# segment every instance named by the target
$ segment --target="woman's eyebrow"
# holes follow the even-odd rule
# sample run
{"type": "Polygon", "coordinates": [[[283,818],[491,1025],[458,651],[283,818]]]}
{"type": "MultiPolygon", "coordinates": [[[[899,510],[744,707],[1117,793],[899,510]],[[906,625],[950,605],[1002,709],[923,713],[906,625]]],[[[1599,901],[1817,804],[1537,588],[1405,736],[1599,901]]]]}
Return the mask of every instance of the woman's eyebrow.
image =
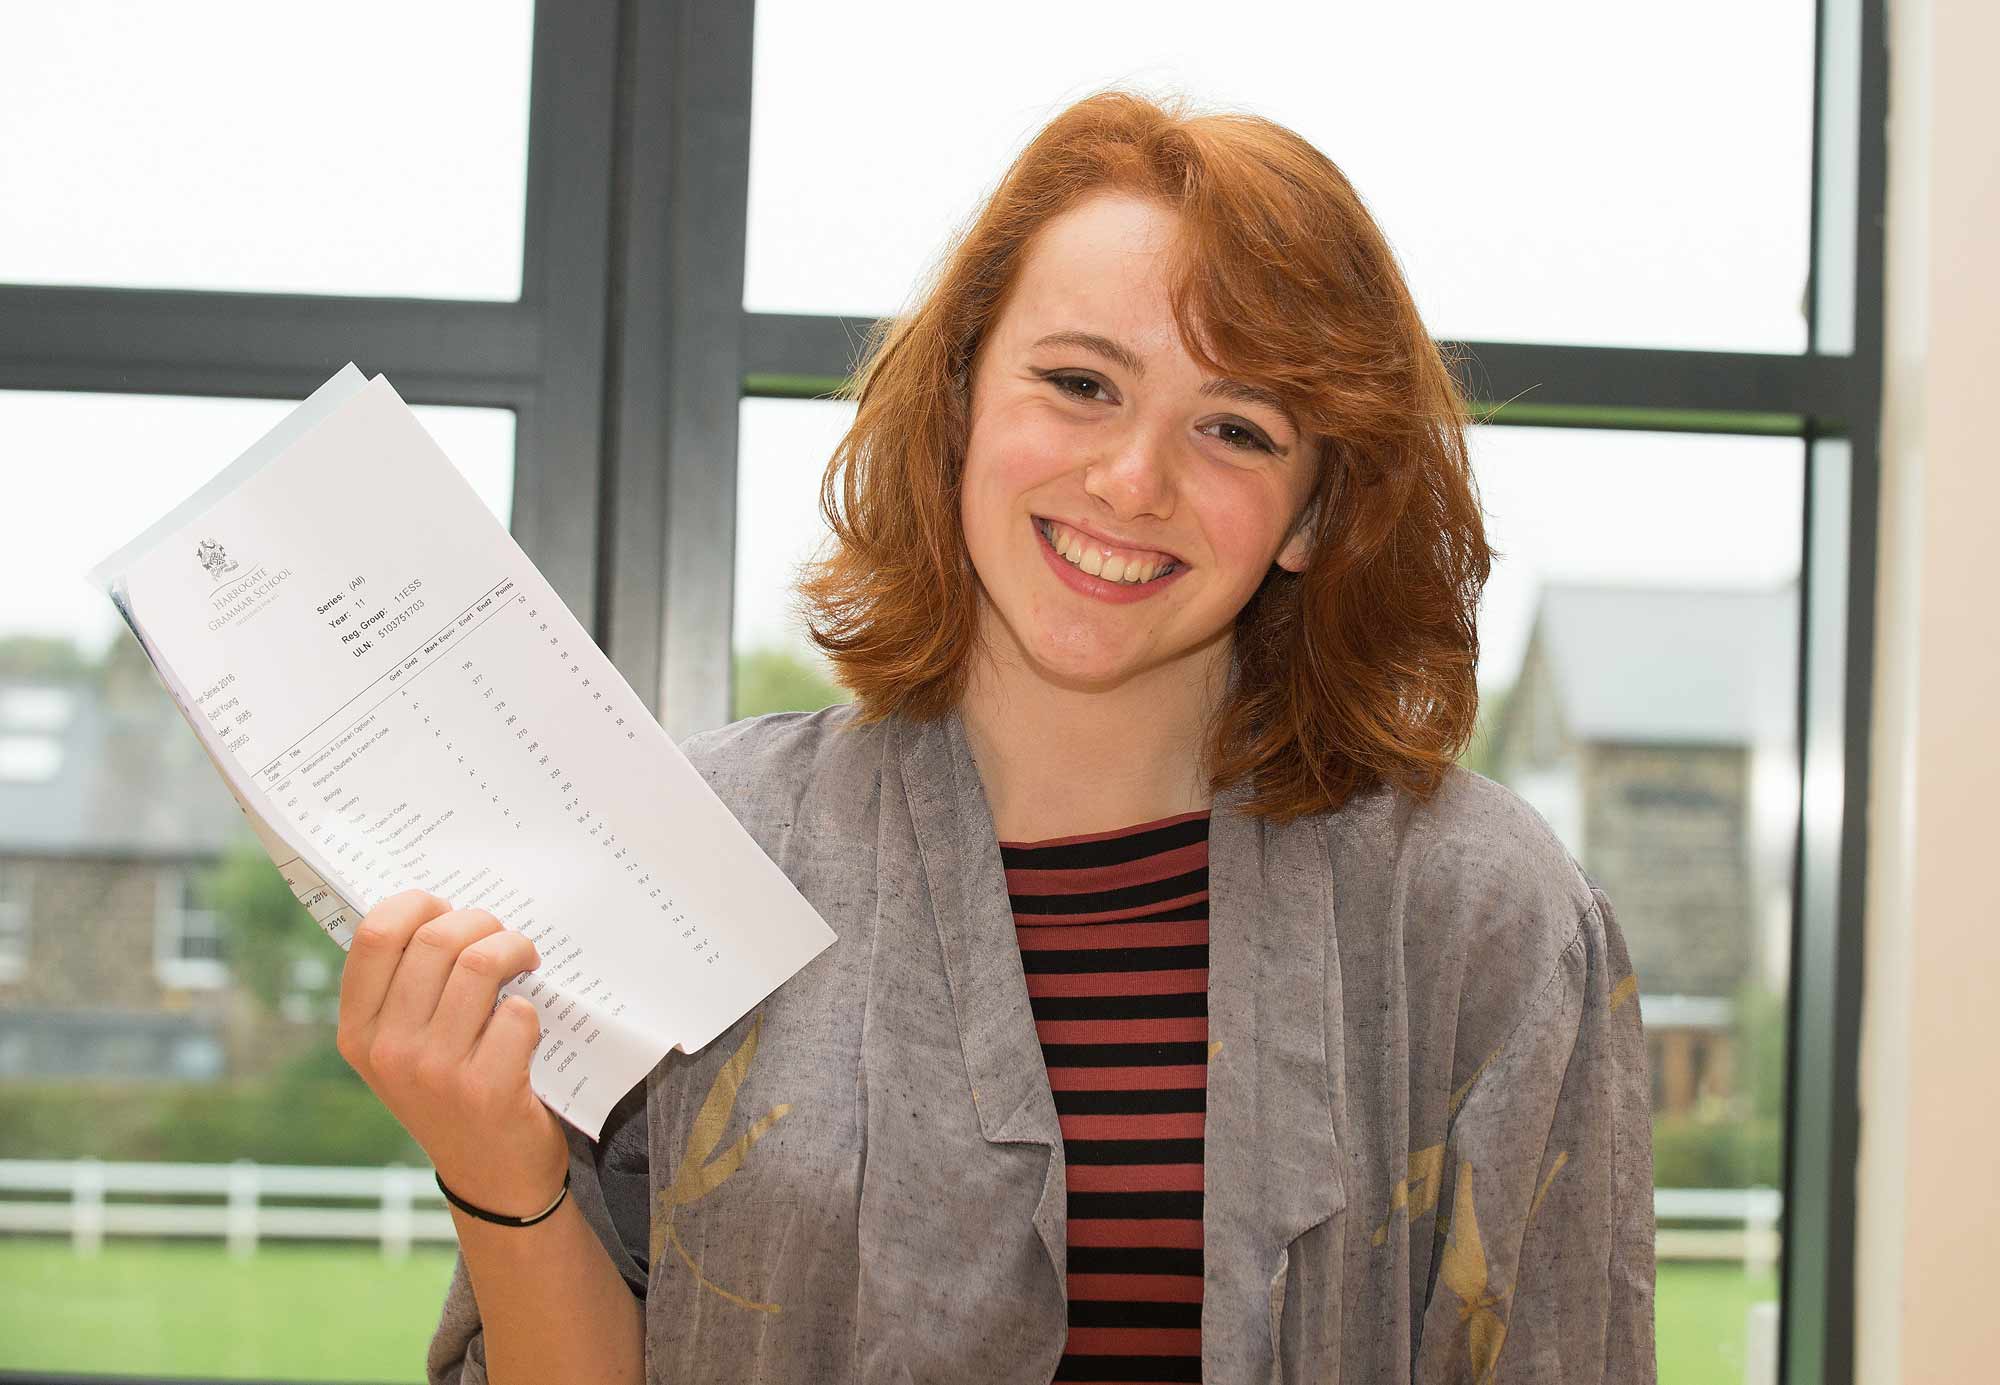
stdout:
{"type": "Polygon", "coordinates": [[[1229,379],[1212,379],[1203,384],[1199,391],[1202,395],[1232,399],[1239,403],[1261,405],[1279,414],[1295,432],[1299,430],[1291,412],[1275,393],[1265,388],[1229,379]]]}
{"type": "Polygon", "coordinates": [[[1063,330],[1045,335],[1033,343],[1031,350],[1048,346],[1069,347],[1090,351],[1115,362],[1138,376],[1143,376],[1145,367],[1138,355],[1122,343],[1097,333],[1078,330],[1063,330]]]}
{"type": "MultiPolygon", "coordinates": [[[[1033,343],[1031,349],[1054,346],[1087,350],[1119,364],[1137,377],[1143,377],[1145,370],[1143,360],[1125,344],[1100,334],[1081,330],[1063,330],[1044,335],[1033,343]]],[[[1210,379],[1202,385],[1199,392],[1205,396],[1225,398],[1241,403],[1267,407],[1280,415],[1296,433],[1298,426],[1291,412],[1276,393],[1262,387],[1229,379],[1210,379]]]]}

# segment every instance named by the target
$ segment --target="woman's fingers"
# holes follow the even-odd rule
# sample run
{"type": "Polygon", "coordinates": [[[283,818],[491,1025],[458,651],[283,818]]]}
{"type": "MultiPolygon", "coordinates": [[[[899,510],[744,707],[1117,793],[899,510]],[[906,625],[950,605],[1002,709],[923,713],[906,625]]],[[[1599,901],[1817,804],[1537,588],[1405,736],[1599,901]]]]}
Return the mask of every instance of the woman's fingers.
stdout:
{"type": "Polygon", "coordinates": [[[499,919],[482,909],[457,909],[423,922],[412,932],[380,1010],[379,1030],[402,1035],[418,1034],[429,1025],[446,984],[466,946],[503,930],[499,919]]]}
{"type": "Polygon", "coordinates": [[[339,1047],[351,1063],[355,1057],[349,1046],[364,1046],[377,1020],[410,938],[420,926],[450,911],[448,903],[421,890],[405,890],[380,901],[357,926],[342,973],[338,1011],[339,1047]]]}
{"type": "Polygon", "coordinates": [[[503,928],[469,943],[460,953],[446,981],[429,1024],[426,1048],[436,1056],[459,1064],[470,1054],[494,1011],[494,1001],[502,984],[541,965],[535,945],[525,935],[503,928]]]}
{"type": "Polygon", "coordinates": [[[540,1011],[518,996],[495,1008],[495,995],[511,978],[541,965],[533,942],[481,909],[453,910],[443,901],[420,891],[407,891],[379,902],[358,927],[342,979],[338,1049],[461,1195],[490,1208],[537,1207],[559,1181],[570,1152],[560,1123],[533,1094],[529,1069],[540,1038],[540,1011]]]}
{"type": "Polygon", "coordinates": [[[494,1090],[506,1090],[512,1083],[524,1080],[542,1035],[541,1011],[534,1003],[521,996],[509,996],[492,1012],[466,1065],[475,1081],[494,1090]]]}

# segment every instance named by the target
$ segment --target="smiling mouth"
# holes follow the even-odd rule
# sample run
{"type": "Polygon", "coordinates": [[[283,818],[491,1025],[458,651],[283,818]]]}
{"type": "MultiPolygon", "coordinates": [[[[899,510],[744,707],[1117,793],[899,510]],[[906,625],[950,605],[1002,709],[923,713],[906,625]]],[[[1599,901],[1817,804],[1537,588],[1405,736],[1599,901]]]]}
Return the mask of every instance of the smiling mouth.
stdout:
{"type": "Polygon", "coordinates": [[[1161,581],[1181,570],[1186,564],[1165,555],[1140,560],[1128,568],[1123,557],[1104,558],[1102,552],[1083,542],[1076,531],[1065,528],[1068,552],[1058,546],[1053,521],[1035,515],[1033,524],[1042,542],[1061,558],[1088,575],[1121,585],[1142,586],[1161,581]]]}

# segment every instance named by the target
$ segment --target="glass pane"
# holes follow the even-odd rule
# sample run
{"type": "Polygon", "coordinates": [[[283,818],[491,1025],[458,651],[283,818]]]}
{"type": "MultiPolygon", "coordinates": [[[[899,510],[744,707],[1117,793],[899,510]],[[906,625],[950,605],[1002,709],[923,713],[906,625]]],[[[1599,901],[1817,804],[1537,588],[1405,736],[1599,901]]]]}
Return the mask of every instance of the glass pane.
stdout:
{"type": "Polygon", "coordinates": [[[852,404],[835,401],[744,399],[740,405],[737,530],[733,627],[733,719],[780,710],[812,710],[850,698],[833,680],[831,667],[806,637],[796,609],[793,586],[801,566],[830,535],[818,507],[819,484],[826,464],[855,414],[852,404]]]}
{"type": "Polygon", "coordinates": [[[864,26],[842,7],[767,0],[757,6],[745,303],[750,310],[884,314],[901,308],[919,275],[1037,127],[1067,103],[1109,82],[1184,91],[1203,104],[1245,108],[1290,126],[1341,165],[1385,229],[1432,331],[1453,338],[1793,351],[1804,349],[1814,17],[1810,0],[1748,6],[1705,0],[1671,10],[1564,0],[1497,6],[1462,0],[1413,6],[1311,6],[1248,0],[1219,20],[1214,5],[1172,0],[1133,9],[1026,1],[1004,12],[901,1],[872,7],[864,26]],[[854,73],[894,73],[893,81],[854,81],[854,73]]]}
{"type": "Polygon", "coordinates": [[[337,9],[219,0],[196,7],[73,0],[63,4],[10,6],[0,76],[0,169],[8,210],[0,222],[0,282],[511,300],[520,296],[532,14],[531,0],[455,0],[414,5],[358,0],[337,9]]]}
{"type": "Polygon", "coordinates": [[[1494,543],[1502,549],[1481,608],[1483,727],[1466,763],[1515,789],[1544,815],[1613,904],[1638,974],[1653,1083],[1658,1266],[1657,1324],[1661,1385],[1758,1380],[1747,1362],[1775,1359],[1784,1051],[1793,853],[1799,818],[1795,693],[1805,452],[1797,440],[1481,427],[1474,432],[1474,461],[1494,543]]]}
{"type": "MultiPolygon", "coordinates": [[[[0,456],[8,460],[4,532],[0,552],[0,588],[10,592],[0,636],[36,632],[80,640],[93,658],[123,626],[109,602],[81,576],[89,566],[135,535],[233,459],[294,407],[295,401],[0,391],[0,456]]],[[[513,487],[515,416],[510,410],[419,405],[415,414],[503,524],[510,521],[513,487]]]]}
{"type": "MultiPolygon", "coordinates": [[[[0,516],[0,800],[0,1285],[0,1370],[263,1379],[417,1381],[452,1265],[453,1229],[415,1144],[334,1051],[332,1013],[341,960],[273,868],[135,642],[82,573],[235,457],[290,407],[279,401],[0,392],[0,456],[8,462],[0,516]],[[248,1177],[258,1183],[257,1214],[230,1233],[226,1194],[248,1177]],[[162,1161],[193,1166],[192,1187],[148,1190],[162,1161]],[[383,1208],[415,1200],[407,1238],[383,1208]]],[[[505,410],[417,408],[419,417],[504,522],[511,508],[515,419],[505,410]]]]}

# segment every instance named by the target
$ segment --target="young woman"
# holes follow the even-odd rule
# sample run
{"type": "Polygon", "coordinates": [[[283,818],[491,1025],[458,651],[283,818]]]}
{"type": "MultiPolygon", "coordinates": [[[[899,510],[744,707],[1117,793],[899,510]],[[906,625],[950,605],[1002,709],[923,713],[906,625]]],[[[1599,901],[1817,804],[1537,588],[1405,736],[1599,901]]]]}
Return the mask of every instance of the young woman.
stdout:
{"type": "Polygon", "coordinates": [[[424,1146],[456,1200],[461,1255],[428,1360],[432,1382],[661,1381],[1651,1381],[1653,1260],[1647,1074],[1634,979],[1612,909],[1538,817],[1509,791],[1453,765],[1475,721],[1476,603],[1491,561],[1466,456],[1464,406],[1377,229],[1337,167],[1293,133],[1252,116],[1195,114],[1113,90],[1065,110],[1026,149],[910,311],[873,342],[822,497],[837,543],[802,586],[816,637],[856,700],[815,714],[771,714],[690,738],[681,748],[840,939],[706,1050],[665,1058],[592,1143],[556,1121],[527,1088],[537,1015],[524,1001],[487,1012],[503,979],[539,964],[531,944],[491,916],[413,892],[382,902],[364,922],[343,977],[341,1049],[424,1146]]]}

